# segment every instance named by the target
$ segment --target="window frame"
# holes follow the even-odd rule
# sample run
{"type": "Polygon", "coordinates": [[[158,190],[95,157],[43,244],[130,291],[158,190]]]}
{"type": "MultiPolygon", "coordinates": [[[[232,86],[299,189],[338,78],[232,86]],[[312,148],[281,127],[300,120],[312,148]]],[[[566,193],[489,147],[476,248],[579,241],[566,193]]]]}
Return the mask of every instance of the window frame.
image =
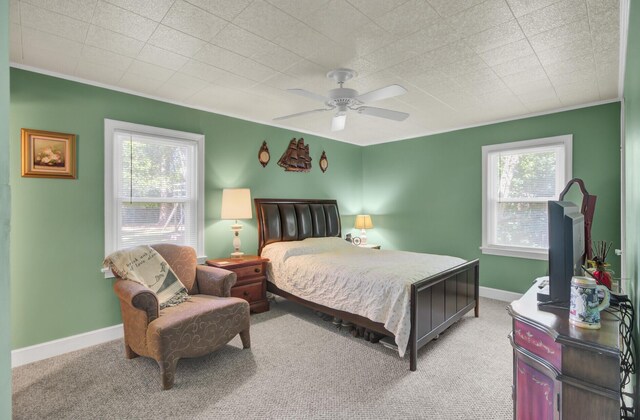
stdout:
{"type": "MultiPolygon", "coordinates": [[[[495,178],[495,174],[490,173],[492,167],[489,161],[490,156],[500,152],[526,151],[528,149],[541,149],[552,146],[562,146],[564,150],[564,180],[560,179],[556,186],[558,195],[562,190],[567,182],[572,179],[572,148],[573,134],[558,136],[488,145],[482,146],[482,244],[480,248],[483,254],[514,257],[541,260],[548,260],[548,248],[543,249],[538,248],[509,245],[508,246],[491,243],[495,235],[494,222],[495,212],[494,208],[490,206],[488,193],[495,178]]],[[[536,201],[532,198],[531,202],[536,201]]]]}
{"type": "MultiPolygon", "coordinates": [[[[120,156],[117,156],[115,149],[115,132],[124,131],[148,137],[161,137],[175,141],[184,141],[195,143],[195,160],[197,167],[195,172],[196,194],[194,201],[195,210],[196,246],[196,253],[199,263],[203,263],[206,258],[204,247],[204,223],[205,219],[204,208],[204,193],[205,189],[204,182],[204,155],[205,135],[156,127],[104,118],[104,218],[105,236],[104,248],[105,256],[116,250],[117,242],[117,229],[119,225],[116,192],[116,173],[114,165],[120,161],[120,156]]],[[[107,277],[113,276],[109,271],[105,271],[107,277]]]]}

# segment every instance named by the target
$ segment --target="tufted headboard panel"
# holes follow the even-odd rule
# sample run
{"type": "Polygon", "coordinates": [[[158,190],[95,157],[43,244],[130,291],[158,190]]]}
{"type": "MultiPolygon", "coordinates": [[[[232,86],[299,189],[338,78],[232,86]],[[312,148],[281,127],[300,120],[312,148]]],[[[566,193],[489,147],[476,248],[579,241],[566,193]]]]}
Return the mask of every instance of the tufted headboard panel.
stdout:
{"type": "Polygon", "coordinates": [[[257,214],[259,239],[258,254],[260,254],[264,246],[274,242],[301,240],[310,237],[341,237],[340,217],[336,200],[281,199],[254,199],[257,214]]]}

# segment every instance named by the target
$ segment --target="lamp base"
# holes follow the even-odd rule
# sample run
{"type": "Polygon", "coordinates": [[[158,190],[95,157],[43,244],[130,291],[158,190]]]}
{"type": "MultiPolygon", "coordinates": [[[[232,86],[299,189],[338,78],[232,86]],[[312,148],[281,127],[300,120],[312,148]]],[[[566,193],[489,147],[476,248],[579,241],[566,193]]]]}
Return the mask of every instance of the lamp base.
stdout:
{"type": "Polygon", "coordinates": [[[366,245],[367,243],[367,238],[366,231],[365,229],[361,229],[360,240],[361,238],[361,245],[366,245]]]}
{"type": "Polygon", "coordinates": [[[242,230],[242,225],[240,224],[236,221],[236,223],[231,226],[231,230],[232,230],[234,236],[233,239],[233,244],[234,252],[231,253],[231,257],[234,258],[238,258],[244,255],[244,252],[240,251],[241,243],[239,235],[240,230],[242,230]]]}

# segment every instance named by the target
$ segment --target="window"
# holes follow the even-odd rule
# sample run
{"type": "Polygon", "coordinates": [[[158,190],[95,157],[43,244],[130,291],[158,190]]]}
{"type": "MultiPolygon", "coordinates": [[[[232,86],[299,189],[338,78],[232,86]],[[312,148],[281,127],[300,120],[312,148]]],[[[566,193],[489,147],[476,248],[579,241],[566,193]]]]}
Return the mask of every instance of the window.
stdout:
{"type": "Polygon", "coordinates": [[[105,255],[119,249],[143,244],[172,243],[191,246],[195,249],[199,258],[204,258],[204,135],[188,133],[105,119],[105,255]]]}
{"type": "Polygon", "coordinates": [[[547,200],[557,200],[566,183],[571,179],[572,169],[571,165],[572,135],[554,137],[486,146],[482,146],[483,164],[483,236],[482,253],[536,259],[548,259],[548,249],[547,200]]]}

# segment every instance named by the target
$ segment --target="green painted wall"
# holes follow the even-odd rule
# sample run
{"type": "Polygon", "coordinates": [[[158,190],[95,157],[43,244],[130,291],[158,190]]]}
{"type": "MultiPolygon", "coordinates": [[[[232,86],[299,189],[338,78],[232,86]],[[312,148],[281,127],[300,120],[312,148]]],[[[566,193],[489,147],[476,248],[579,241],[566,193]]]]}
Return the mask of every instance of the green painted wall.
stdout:
{"type": "MultiPolygon", "coordinates": [[[[221,257],[231,252],[231,221],[219,221],[221,189],[229,187],[250,187],[253,197],[335,198],[340,201],[344,225],[351,225],[362,203],[362,174],[361,147],[308,135],[302,135],[310,146],[314,167],[310,173],[287,173],[275,164],[292,137],[301,137],[299,133],[173,105],[20,70],[11,69],[10,141],[11,179],[14,193],[11,250],[12,347],[19,348],[113,325],[120,322],[119,306],[112,289],[112,280],[104,278],[99,271],[104,254],[103,193],[104,178],[103,137],[103,119],[107,118],[206,134],[205,156],[206,250],[209,257],[221,257]],[[78,134],[78,180],[22,178],[20,164],[20,128],[30,128],[78,134]],[[273,157],[266,169],[258,163],[257,154],[263,140],[267,141],[273,157]],[[324,175],[316,166],[323,149],[327,154],[330,166],[324,175]]],[[[256,220],[246,222],[242,234],[243,250],[255,253],[257,246],[256,220]]]]}
{"type": "Polygon", "coordinates": [[[8,124],[9,102],[9,15],[8,0],[0,0],[0,268],[0,320],[0,419],[11,419],[11,393],[10,314],[10,283],[9,258],[10,208],[9,163],[9,128],[8,124]]]}
{"type": "MultiPolygon", "coordinates": [[[[640,36],[640,3],[633,1],[630,6],[627,55],[626,60],[624,95],[625,167],[625,255],[625,276],[628,280],[628,289],[633,300],[636,312],[640,313],[640,224],[639,220],[640,214],[640,156],[640,52],[637,47],[637,41],[640,36]]],[[[636,343],[640,343],[640,316],[636,316],[635,335],[636,343]]],[[[640,389],[640,383],[637,383],[636,390],[640,389]]],[[[640,359],[640,355],[636,355],[636,360],[640,359]]],[[[640,379],[640,374],[635,377],[640,379]]]]}
{"type": "MultiPolygon", "coordinates": [[[[118,303],[111,289],[112,281],[104,279],[98,270],[103,256],[103,117],[206,134],[206,252],[211,258],[226,255],[231,251],[230,221],[219,221],[221,189],[228,187],[250,187],[254,197],[338,198],[343,216],[343,231],[349,232],[355,214],[365,211],[373,215],[375,228],[367,232],[371,241],[390,248],[458,255],[467,259],[481,257],[481,285],[519,292],[526,290],[533,277],[546,274],[546,262],[495,256],[481,256],[481,145],[573,133],[574,137],[574,175],[584,179],[590,192],[599,196],[593,230],[594,239],[608,239],[620,248],[620,161],[619,157],[620,105],[616,103],[363,148],[304,134],[316,164],[323,149],[330,160],[330,170],[324,175],[316,168],[308,174],[286,173],[274,163],[290,141],[298,133],[19,70],[11,70],[10,151],[13,192],[12,212],[19,216],[12,221],[11,256],[12,348],[18,348],[120,323],[118,303]],[[24,178],[20,176],[20,131],[22,127],[78,134],[78,180],[24,178]],[[257,163],[257,150],[266,138],[272,153],[272,162],[264,169],[257,163]]],[[[258,242],[255,219],[246,223],[242,235],[244,250],[254,251],[258,242]]]]}
{"type": "MultiPolygon", "coordinates": [[[[573,175],[583,179],[590,193],[598,196],[592,232],[593,238],[614,241],[615,247],[620,248],[620,103],[604,105],[451,132],[363,148],[364,210],[372,214],[375,228],[368,232],[369,241],[381,243],[387,248],[456,255],[467,259],[480,258],[481,285],[516,292],[524,292],[531,284],[533,278],[547,274],[547,261],[485,255],[480,252],[482,225],[481,191],[482,187],[481,164],[481,146],[492,144],[569,134],[573,134],[573,175]]],[[[612,262],[616,271],[620,263],[614,255],[612,262]]]]}

